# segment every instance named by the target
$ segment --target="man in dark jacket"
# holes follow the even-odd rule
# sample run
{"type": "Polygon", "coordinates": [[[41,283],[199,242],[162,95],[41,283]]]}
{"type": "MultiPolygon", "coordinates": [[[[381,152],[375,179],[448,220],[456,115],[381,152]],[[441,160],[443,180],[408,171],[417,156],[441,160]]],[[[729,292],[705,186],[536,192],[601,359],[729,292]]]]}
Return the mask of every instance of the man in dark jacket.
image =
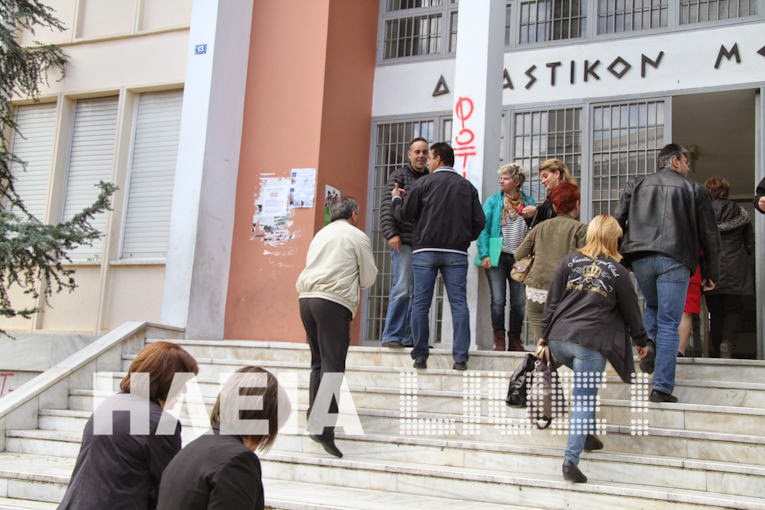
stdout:
{"type": "Polygon", "coordinates": [[[704,290],[712,290],[719,275],[719,252],[720,242],[709,193],[703,186],[687,178],[690,168],[686,149],[676,144],[667,144],[658,154],[658,172],[638,178],[626,186],[614,214],[624,231],[620,250],[632,267],[645,301],[644,324],[649,337],[654,339],[656,351],[655,370],[650,400],[654,402],[676,402],[677,398],[673,395],[676,363],[679,341],[678,327],[682,316],[690,276],[699,262],[699,253],[703,250],[701,265],[704,290]]]}
{"type": "Polygon", "coordinates": [[[466,284],[468,263],[467,250],[471,242],[478,237],[485,224],[485,218],[477,191],[474,186],[454,169],[454,151],[446,142],[439,142],[431,146],[429,164],[431,174],[420,179],[407,191],[394,184],[391,204],[394,217],[414,222],[413,241],[413,275],[412,332],[414,347],[411,353],[415,368],[425,369],[429,351],[429,330],[428,315],[433,294],[436,277],[439,271],[443,277],[451,309],[454,333],[453,346],[454,369],[466,370],[470,343],[469,316],[466,298],[466,284]]]}
{"type": "Polygon", "coordinates": [[[390,174],[380,208],[380,228],[391,250],[392,278],[385,325],[382,335],[382,345],[388,347],[410,347],[414,344],[411,335],[411,300],[413,289],[412,264],[412,236],[413,224],[409,221],[399,221],[393,216],[391,208],[391,192],[397,183],[401,189],[408,189],[421,177],[428,173],[427,165],[429,153],[427,139],[418,136],[411,141],[407,152],[408,164],[395,170],[390,174]]]}
{"type": "Polygon", "coordinates": [[[757,186],[754,201],[754,205],[755,209],[761,213],[765,213],[765,178],[763,178],[757,186]]]}

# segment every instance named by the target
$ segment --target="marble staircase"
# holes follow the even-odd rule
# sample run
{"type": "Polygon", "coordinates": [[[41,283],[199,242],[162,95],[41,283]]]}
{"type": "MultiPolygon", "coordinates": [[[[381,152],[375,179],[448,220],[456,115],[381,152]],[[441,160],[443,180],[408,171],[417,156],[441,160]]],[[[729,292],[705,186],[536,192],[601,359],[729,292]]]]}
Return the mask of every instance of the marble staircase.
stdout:
{"type": "MultiPolygon", "coordinates": [[[[610,371],[601,394],[599,417],[603,419],[605,450],[583,454],[580,466],[590,481],[577,486],[563,481],[560,472],[566,436],[562,420],[551,430],[540,431],[530,426],[523,409],[510,408],[503,404],[508,376],[523,357],[519,353],[472,352],[469,372],[452,371],[450,353],[433,351],[426,371],[413,371],[407,351],[353,346],[348,357],[346,383],[364,433],[351,434],[338,427],[337,444],[345,455],[341,460],[330,456],[304,435],[309,353],[306,345],[271,342],[178,340],[199,361],[201,370],[196,382],[208,409],[216,397],[220,377],[246,364],[257,364],[277,373],[280,379],[293,381],[292,399],[298,415],[269,452],[262,454],[267,506],[283,509],[315,509],[440,508],[448,504],[470,509],[529,508],[712,508],[765,509],[765,363],[759,361],[679,359],[676,391],[680,404],[656,404],[646,401],[648,384],[625,385],[610,371]]],[[[67,405],[39,408],[36,428],[5,428],[5,450],[0,457],[0,508],[53,508],[62,496],[79,447],[81,432],[95,401],[111,389],[82,384],[68,387],[67,405]]],[[[134,356],[135,349],[122,355],[121,367],[106,378],[114,389],[134,356]]],[[[185,442],[197,433],[187,411],[182,416],[185,442]]]]}

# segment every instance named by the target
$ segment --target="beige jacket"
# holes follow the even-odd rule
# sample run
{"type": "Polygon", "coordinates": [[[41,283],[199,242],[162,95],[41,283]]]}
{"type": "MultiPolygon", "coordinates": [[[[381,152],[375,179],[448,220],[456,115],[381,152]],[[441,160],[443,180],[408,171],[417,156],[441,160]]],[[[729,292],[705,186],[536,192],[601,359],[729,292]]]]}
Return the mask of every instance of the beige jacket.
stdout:
{"type": "Polygon", "coordinates": [[[366,234],[345,220],[336,220],[323,228],[316,234],[309,247],[306,260],[306,266],[297,280],[296,287],[300,298],[321,298],[346,306],[355,317],[358,306],[360,289],[371,287],[375,282],[378,270],[375,264],[370,241],[366,234]]]}

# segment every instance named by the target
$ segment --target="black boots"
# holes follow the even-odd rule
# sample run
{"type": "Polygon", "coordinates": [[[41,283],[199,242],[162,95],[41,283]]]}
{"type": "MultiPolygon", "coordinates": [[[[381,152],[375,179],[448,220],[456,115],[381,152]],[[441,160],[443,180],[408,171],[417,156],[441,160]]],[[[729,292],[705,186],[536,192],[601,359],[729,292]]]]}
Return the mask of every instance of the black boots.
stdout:
{"type": "Polygon", "coordinates": [[[502,330],[498,331],[494,331],[493,333],[494,347],[494,351],[505,351],[505,341],[504,336],[505,332],[502,330]]]}
{"type": "Polygon", "coordinates": [[[563,476],[565,480],[576,483],[587,483],[587,478],[579,469],[577,465],[570,461],[566,460],[563,464],[562,469],[563,476]]]}
{"type": "Polygon", "coordinates": [[[329,454],[339,458],[343,457],[342,453],[335,444],[333,434],[327,434],[325,429],[325,433],[321,435],[310,435],[309,437],[314,441],[320,444],[324,449],[329,454]]]}

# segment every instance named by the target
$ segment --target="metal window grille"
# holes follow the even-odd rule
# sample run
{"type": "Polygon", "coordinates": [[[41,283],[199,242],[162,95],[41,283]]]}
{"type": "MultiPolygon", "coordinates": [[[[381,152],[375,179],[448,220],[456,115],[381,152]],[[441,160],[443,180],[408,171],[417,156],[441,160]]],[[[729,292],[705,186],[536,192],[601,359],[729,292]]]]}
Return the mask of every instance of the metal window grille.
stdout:
{"type": "Polygon", "coordinates": [[[585,33],[586,13],[586,5],[585,0],[530,0],[520,2],[519,44],[524,44],[555,40],[579,38],[585,33]]]}
{"type": "Polygon", "coordinates": [[[688,24],[729,19],[744,17],[757,14],[757,0],[680,0],[680,24],[688,24]]]}
{"type": "Polygon", "coordinates": [[[610,214],[618,202],[621,192],[630,179],[656,171],[656,156],[664,143],[666,110],[667,106],[665,100],[649,100],[593,106],[592,151],[592,195],[593,215],[602,214],[610,214]]]}
{"type": "Polygon", "coordinates": [[[668,23],[669,0],[598,0],[598,34],[609,33],[617,33],[661,27],[666,27],[668,23]]]}
{"type": "Polygon", "coordinates": [[[545,188],[541,184],[538,173],[535,171],[544,160],[551,158],[558,158],[565,162],[574,177],[581,175],[582,157],[582,108],[565,108],[550,110],[539,110],[515,113],[513,133],[514,141],[513,159],[529,171],[529,178],[524,185],[524,191],[529,192],[538,201],[544,200],[546,196],[545,188]]]}
{"type": "Polygon", "coordinates": [[[457,6],[458,2],[454,0],[447,2],[443,0],[387,0],[383,14],[383,23],[382,28],[384,35],[381,60],[432,55],[441,55],[456,52],[457,27],[458,21],[457,6]]]}
{"type": "Polygon", "coordinates": [[[504,41],[505,47],[509,47],[511,43],[511,32],[512,22],[511,11],[512,13],[511,5],[511,1],[508,0],[506,3],[505,24],[505,28],[504,41]]]}
{"type": "MultiPolygon", "coordinates": [[[[372,202],[371,215],[371,228],[370,237],[378,271],[377,283],[369,290],[367,300],[366,341],[377,341],[381,339],[386,317],[392,276],[390,249],[380,230],[380,204],[390,173],[406,163],[409,142],[415,137],[422,136],[430,142],[442,139],[449,139],[450,135],[451,119],[441,121],[442,138],[436,131],[437,123],[435,119],[382,123],[376,125],[374,167],[372,176],[373,188],[370,198],[372,202]]],[[[431,337],[438,341],[441,337],[443,311],[445,294],[442,279],[438,276],[434,298],[434,304],[431,308],[431,337]]]]}

